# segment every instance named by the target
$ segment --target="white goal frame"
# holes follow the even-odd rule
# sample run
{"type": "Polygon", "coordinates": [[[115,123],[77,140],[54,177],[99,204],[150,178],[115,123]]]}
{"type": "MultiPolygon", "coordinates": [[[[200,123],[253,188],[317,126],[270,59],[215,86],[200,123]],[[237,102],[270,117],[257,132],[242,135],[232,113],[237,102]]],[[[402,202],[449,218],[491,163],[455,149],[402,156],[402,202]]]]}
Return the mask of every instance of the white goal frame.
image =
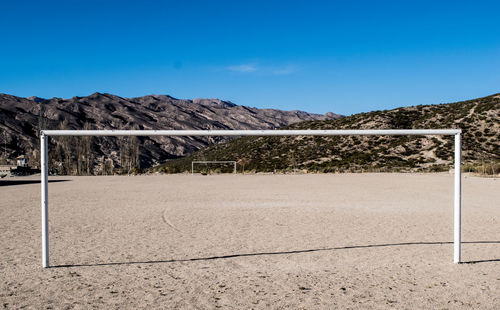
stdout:
{"type": "Polygon", "coordinates": [[[379,135],[389,135],[393,136],[410,135],[417,135],[421,136],[434,135],[454,135],[454,257],[453,261],[457,264],[461,262],[461,129],[389,129],[387,130],[212,130],[94,130],[43,130],[40,132],[41,154],[41,191],[42,247],[42,264],[44,268],[49,267],[49,228],[48,199],[48,137],[51,136],[335,136],[358,135],[366,136],[379,135]]]}
{"type": "Polygon", "coordinates": [[[191,174],[194,175],[194,164],[223,164],[232,163],[234,167],[233,170],[233,172],[236,176],[237,172],[237,161],[192,161],[191,164],[191,174]]]}

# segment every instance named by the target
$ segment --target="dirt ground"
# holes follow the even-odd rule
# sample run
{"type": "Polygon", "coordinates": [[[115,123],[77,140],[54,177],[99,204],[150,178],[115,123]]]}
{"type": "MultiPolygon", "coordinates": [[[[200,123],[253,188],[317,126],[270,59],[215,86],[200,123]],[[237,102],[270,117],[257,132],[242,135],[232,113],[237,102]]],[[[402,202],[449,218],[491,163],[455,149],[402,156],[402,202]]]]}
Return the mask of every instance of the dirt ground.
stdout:
{"type": "Polygon", "coordinates": [[[49,185],[50,225],[50,268],[41,268],[40,183],[34,178],[0,179],[0,308],[55,309],[211,309],[215,308],[272,309],[390,308],[403,309],[500,309],[500,179],[463,176],[463,264],[453,265],[453,174],[342,174],[338,175],[200,175],[79,177],[51,177],[49,185]]]}

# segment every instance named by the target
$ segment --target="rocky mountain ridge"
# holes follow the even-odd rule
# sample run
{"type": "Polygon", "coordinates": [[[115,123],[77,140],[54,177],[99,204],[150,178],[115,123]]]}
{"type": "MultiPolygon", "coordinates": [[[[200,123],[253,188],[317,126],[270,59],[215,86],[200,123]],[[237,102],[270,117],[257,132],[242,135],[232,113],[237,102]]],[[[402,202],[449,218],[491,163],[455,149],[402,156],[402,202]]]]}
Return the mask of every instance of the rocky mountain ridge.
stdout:
{"type": "MultiPolygon", "coordinates": [[[[45,99],[37,97],[24,98],[0,93],[0,137],[2,157],[12,158],[25,154],[32,157],[32,162],[36,162],[39,145],[38,133],[40,129],[61,129],[61,125],[68,129],[148,129],[152,130],[167,129],[204,129],[208,130],[253,129],[274,129],[297,122],[308,120],[333,119],[342,116],[331,113],[326,115],[314,114],[301,111],[284,111],[273,109],[261,109],[237,105],[231,102],[218,99],[201,99],[187,100],[177,99],[167,95],[153,95],[131,98],[126,98],[104,93],[96,93],[83,97],[45,99]]],[[[229,140],[224,137],[139,137],[140,164],[144,168],[169,159],[184,156],[214,143],[229,140]]],[[[119,138],[93,138],[92,143],[95,164],[101,163],[106,159],[112,160],[114,166],[119,166],[119,138]]],[[[51,139],[50,149],[52,153],[60,144],[61,138],[55,137],[51,139]]],[[[53,165],[57,165],[58,160],[54,159],[53,165]]]]}

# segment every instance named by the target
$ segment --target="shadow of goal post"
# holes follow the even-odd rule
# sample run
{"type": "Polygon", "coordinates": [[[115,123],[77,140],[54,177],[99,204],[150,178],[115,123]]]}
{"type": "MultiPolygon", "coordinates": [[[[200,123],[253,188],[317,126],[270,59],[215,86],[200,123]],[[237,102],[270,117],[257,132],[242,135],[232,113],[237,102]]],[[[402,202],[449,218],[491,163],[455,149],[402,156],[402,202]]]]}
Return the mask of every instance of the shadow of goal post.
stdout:
{"type": "Polygon", "coordinates": [[[49,232],[48,228],[49,224],[48,201],[48,137],[51,136],[335,136],[358,135],[366,136],[383,135],[399,136],[400,135],[418,135],[422,136],[435,135],[452,135],[455,137],[454,142],[454,249],[453,262],[457,264],[461,262],[461,129],[384,129],[382,130],[212,130],[94,130],[43,130],[40,132],[41,154],[41,208],[42,230],[42,264],[44,268],[49,267],[49,232]]]}

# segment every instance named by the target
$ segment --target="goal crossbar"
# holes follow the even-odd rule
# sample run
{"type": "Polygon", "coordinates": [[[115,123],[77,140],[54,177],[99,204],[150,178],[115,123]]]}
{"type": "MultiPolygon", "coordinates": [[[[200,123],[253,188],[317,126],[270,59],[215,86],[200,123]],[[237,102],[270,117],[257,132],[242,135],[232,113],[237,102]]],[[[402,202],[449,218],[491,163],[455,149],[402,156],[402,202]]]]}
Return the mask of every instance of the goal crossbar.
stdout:
{"type": "Polygon", "coordinates": [[[48,195],[48,137],[51,136],[336,136],[359,135],[369,136],[376,135],[394,135],[398,136],[405,135],[418,135],[422,136],[433,135],[454,135],[454,141],[454,252],[453,259],[454,263],[461,263],[461,129],[382,129],[380,130],[43,130],[40,132],[41,154],[41,206],[42,228],[42,264],[44,268],[49,267],[49,250],[48,195]]]}
{"type": "Polygon", "coordinates": [[[462,133],[460,129],[382,129],[380,130],[45,130],[41,132],[48,136],[300,136],[304,135],[309,136],[355,135],[453,135],[462,133]]]}

